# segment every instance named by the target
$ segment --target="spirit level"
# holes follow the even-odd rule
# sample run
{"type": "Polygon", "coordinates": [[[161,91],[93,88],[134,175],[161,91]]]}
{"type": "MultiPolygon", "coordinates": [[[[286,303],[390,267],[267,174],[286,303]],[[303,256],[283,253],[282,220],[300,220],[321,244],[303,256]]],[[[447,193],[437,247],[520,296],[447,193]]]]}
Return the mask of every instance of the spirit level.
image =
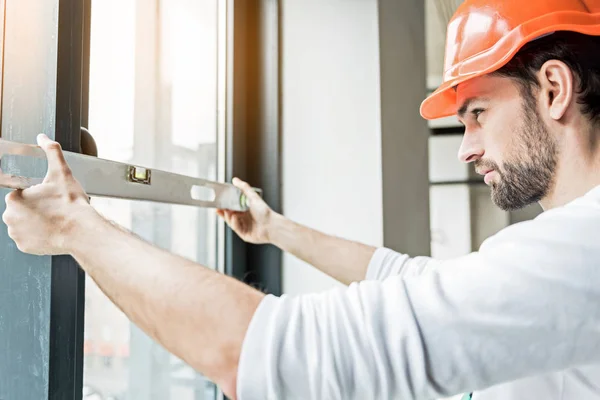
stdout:
{"type": "MultiPolygon", "coordinates": [[[[117,162],[71,152],[64,151],[64,156],[74,176],[89,196],[108,197],[204,207],[226,209],[236,211],[246,211],[248,207],[247,199],[240,189],[231,184],[216,182],[130,164],[117,162]]],[[[6,169],[7,163],[14,162],[14,158],[7,158],[7,156],[33,157],[39,159],[46,159],[44,151],[38,146],[8,141],[0,138],[0,187],[15,189],[24,189],[42,183],[43,179],[2,173],[2,166],[6,169]]],[[[261,189],[255,189],[259,194],[261,189]]]]}

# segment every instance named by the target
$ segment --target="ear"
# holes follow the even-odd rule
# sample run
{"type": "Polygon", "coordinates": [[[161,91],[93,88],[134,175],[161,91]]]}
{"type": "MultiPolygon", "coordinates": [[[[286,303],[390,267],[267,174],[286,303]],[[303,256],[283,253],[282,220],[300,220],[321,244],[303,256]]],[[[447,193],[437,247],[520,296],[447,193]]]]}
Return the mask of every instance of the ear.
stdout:
{"type": "Polygon", "coordinates": [[[570,68],[563,62],[556,60],[548,60],[539,71],[538,78],[541,88],[540,92],[543,102],[542,104],[547,111],[551,119],[558,120],[563,118],[574,98],[574,93],[575,83],[574,76],[570,68]]]}

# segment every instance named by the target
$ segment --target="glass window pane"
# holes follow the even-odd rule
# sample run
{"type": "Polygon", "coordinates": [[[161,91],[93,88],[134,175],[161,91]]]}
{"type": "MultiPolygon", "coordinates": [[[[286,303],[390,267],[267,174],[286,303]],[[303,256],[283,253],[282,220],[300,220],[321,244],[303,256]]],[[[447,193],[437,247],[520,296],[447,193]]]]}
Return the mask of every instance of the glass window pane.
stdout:
{"type": "MultiPolygon", "coordinates": [[[[217,0],[144,0],[93,0],[92,5],[89,130],[96,140],[100,157],[216,180],[217,154],[217,0]],[[139,77],[145,71],[144,61],[156,59],[156,73],[151,83],[139,77]],[[145,24],[161,35],[139,37],[139,24],[145,24]],[[157,20],[152,10],[160,9],[157,20]]],[[[212,399],[216,398],[216,388],[189,367],[155,343],[131,323],[104,295],[91,279],[87,279],[85,337],[84,400],[135,400],[164,399],[191,400],[212,399]]],[[[91,202],[102,214],[156,245],[212,268],[217,266],[217,220],[212,210],[191,207],[95,198],[91,202]]]]}

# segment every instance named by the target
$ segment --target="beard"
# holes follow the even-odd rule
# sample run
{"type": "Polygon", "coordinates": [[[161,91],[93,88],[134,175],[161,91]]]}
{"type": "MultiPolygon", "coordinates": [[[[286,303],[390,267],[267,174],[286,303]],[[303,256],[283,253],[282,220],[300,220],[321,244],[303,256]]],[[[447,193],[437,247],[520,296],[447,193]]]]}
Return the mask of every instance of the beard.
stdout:
{"type": "Polygon", "coordinates": [[[492,201],[501,209],[507,211],[517,210],[533,203],[538,202],[546,196],[550,190],[553,183],[558,157],[557,144],[550,134],[547,127],[542,120],[535,106],[535,99],[530,92],[528,96],[524,96],[524,100],[521,122],[515,132],[515,140],[512,144],[511,152],[516,156],[502,164],[501,169],[495,162],[481,159],[474,164],[479,168],[496,170],[498,177],[497,181],[491,183],[491,193],[492,201]]]}

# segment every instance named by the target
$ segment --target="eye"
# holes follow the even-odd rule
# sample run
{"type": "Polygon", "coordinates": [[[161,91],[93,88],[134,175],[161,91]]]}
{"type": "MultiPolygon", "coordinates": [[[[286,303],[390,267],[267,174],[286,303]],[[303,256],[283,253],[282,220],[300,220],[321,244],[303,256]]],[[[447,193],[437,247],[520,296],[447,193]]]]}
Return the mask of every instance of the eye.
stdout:
{"type": "Polygon", "coordinates": [[[481,108],[476,108],[471,111],[471,112],[477,122],[478,120],[478,119],[481,113],[483,113],[485,110],[481,108]]]}

